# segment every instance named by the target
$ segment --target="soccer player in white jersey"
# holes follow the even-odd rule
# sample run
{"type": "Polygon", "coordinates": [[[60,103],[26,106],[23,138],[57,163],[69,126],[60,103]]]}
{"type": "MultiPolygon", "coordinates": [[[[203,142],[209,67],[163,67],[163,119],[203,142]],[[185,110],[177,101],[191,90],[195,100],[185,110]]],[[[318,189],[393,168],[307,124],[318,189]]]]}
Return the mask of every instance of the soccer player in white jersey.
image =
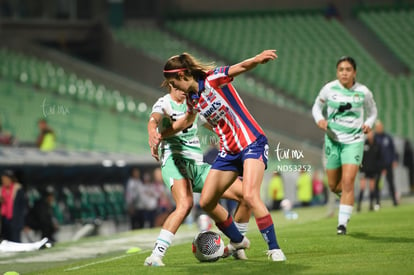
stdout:
{"type": "MultiPolygon", "coordinates": [[[[187,112],[186,97],[185,93],[179,90],[169,86],[170,93],[162,97],[154,104],[148,125],[149,136],[158,132],[165,133],[164,138],[159,146],[153,146],[150,141],[152,156],[161,161],[161,169],[164,182],[171,191],[174,200],[176,204],[176,208],[167,218],[163,225],[151,255],[145,259],[144,265],[149,266],[164,266],[162,259],[173,240],[174,236],[178,229],[192,209],[193,203],[193,192],[201,192],[205,180],[210,169],[210,165],[203,162],[203,154],[197,134],[197,121],[182,131],[175,133],[163,131],[169,129],[172,122],[184,116],[187,112]]],[[[236,225],[241,232],[246,233],[251,213],[250,209],[242,199],[242,182],[236,178],[236,182],[223,194],[223,198],[233,199],[240,203],[234,215],[236,225]]],[[[247,259],[243,249],[233,252],[233,256],[237,259],[247,259]]]]}
{"type": "Polygon", "coordinates": [[[325,156],[327,160],[326,167],[328,182],[331,191],[340,195],[340,202],[338,218],[337,235],[345,235],[347,230],[347,225],[352,213],[354,202],[354,181],[363,157],[364,135],[370,131],[377,117],[377,108],[371,91],[365,86],[356,81],[356,63],[354,59],[348,56],[344,56],[337,61],[336,68],[337,79],[326,84],[321,90],[313,105],[312,112],[315,121],[319,128],[325,131],[325,156]],[[323,108],[327,105],[327,117],[323,117],[323,108]],[[363,114],[365,109],[366,115],[363,114]]]}
{"type": "MultiPolygon", "coordinates": [[[[220,147],[220,152],[212,166],[206,179],[200,198],[200,206],[205,211],[215,220],[217,227],[231,240],[227,247],[229,251],[246,248],[250,246],[249,240],[239,232],[227,210],[217,203],[221,196],[233,183],[238,176],[243,176],[243,198],[252,209],[258,227],[268,247],[267,254],[272,261],[285,261],[286,257],[278,244],[272,218],[260,195],[260,189],[267,163],[268,155],[268,143],[264,132],[250,113],[232,84],[233,78],[262,64],[277,58],[276,51],[269,49],[234,65],[215,68],[213,64],[203,64],[186,52],[169,58],[164,67],[165,85],[169,84],[185,92],[187,96],[188,111],[185,117],[173,123],[173,129],[184,129],[192,123],[193,117],[197,113],[204,117],[219,137],[220,147]]],[[[159,137],[155,135],[149,138],[154,144],[158,142],[159,137]]]]}

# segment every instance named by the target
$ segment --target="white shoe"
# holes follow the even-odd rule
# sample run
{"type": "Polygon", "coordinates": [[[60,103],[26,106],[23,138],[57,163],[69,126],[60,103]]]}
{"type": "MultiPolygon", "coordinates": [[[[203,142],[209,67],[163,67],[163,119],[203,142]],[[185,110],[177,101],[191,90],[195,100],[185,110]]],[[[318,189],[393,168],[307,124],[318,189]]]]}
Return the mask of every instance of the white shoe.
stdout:
{"type": "MultiPolygon", "coordinates": [[[[250,241],[244,236],[242,241],[240,243],[236,243],[230,242],[225,248],[222,257],[223,258],[229,257],[229,256],[234,254],[236,251],[245,249],[250,247],[250,241]]],[[[247,260],[247,257],[246,258],[247,260]]]]}
{"type": "Polygon", "coordinates": [[[233,252],[232,256],[237,260],[245,260],[249,259],[247,257],[244,249],[239,249],[234,252],[233,252]]]}
{"type": "Polygon", "coordinates": [[[245,249],[250,247],[250,242],[246,236],[245,235],[240,243],[236,243],[230,242],[228,246],[232,247],[233,251],[240,249],[245,249]]]}
{"type": "Polygon", "coordinates": [[[165,265],[162,261],[160,257],[155,256],[151,255],[152,256],[147,257],[144,263],[144,266],[154,266],[156,267],[161,266],[165,266],[165,265]]]}
{"type": "Polygon", "coordinates": [[[272,260],[273,261],[286,261],[287,258],[286,257],[281,249],[274,249],[272,250],[268,250],[267,252],[268,258],[272,260]]]}

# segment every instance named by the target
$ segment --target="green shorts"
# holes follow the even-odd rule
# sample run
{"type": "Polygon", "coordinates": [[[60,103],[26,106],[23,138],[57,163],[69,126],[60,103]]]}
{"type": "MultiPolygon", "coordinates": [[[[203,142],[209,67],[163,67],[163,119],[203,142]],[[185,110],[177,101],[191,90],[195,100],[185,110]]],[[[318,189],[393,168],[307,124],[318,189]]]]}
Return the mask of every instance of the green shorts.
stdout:
{"type": "Polygon", "coordinates": [[[358,166],[361,164],[363,156],[364,142],[359,142],[348,144],[344,144],[334,141],[325,135],[325,151],[326,165],[326,169],[335,169],[342,166],[344,164],[354,164],[358,166]]]}
{"type": "Polygon", "coordinates": [[[186,159],[181,157],[171,156],[163,163],[165,164],[161,167],[163,180],[166,186],[171,189],[171,188],[175,180],[184,179],[191,179],[193,192],[201,193],[206,177],[210,170],[210,165],[206,163],[196,163],[195,161],[186,159]]]}

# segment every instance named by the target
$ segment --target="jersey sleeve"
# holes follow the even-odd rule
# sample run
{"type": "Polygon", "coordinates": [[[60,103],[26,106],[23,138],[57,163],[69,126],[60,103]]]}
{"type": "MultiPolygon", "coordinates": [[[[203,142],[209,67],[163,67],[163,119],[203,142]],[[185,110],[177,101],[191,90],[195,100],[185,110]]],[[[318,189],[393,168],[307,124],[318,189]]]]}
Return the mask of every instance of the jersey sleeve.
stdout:
{"type": "Polygon", "coordinates": [[[221,67],[218,67],[213,70],[214,71],[209,72],[209,73],[208,77],[207,77],[210,84],[215,87],[221,87],[226,85],[233,81],[233,77],[229,77],[228,74],[228,73],[230,66],[225,66],[221,67]]]}
{"type": "Polygon", "coordinates": [[[374,100],[372,92],[367,88],[367,91],[365,96],[364,107],[367,113],[365,122],[363,122],[371,128],[372,128],[377,118],[377,109],[376,104],[374,100]]]}
{"type": "Polygon", "coordinates": [[[316,99],[312,108],[312,114],[315,122],[318,123],[320,120],[325,119],[323,115],[323,107],[325,106],[327,99],[327,92],[328,90],[326,84],[321,90],[319,93],[319,94],[316,99]]]}
{"type": "Polygon", "coordinates": [[[160,97],[162,98],[159,98],[155,104],[153,105],[151,114],[154,113],[164,114],[164,107],[165,101],[164,97],[160,97]]]}

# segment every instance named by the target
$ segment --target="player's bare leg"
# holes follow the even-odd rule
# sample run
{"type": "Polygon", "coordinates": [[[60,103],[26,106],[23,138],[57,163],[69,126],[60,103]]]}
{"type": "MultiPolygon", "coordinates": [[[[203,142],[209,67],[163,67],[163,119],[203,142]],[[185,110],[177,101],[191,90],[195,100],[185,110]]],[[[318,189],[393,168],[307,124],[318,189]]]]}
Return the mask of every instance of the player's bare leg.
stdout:
{"type": "Polygon", "coordinates": [[[160,233],[158,237],[151,255],[145,259],[144,265],[151,266],[164,266],[162,260],[167,250],[171,244],[176,233],[179,227],[190,212],[193,206],[193,194],[191,184],[188,180],[184,179],[174,180],[174,183],[171,189],[172,196],[176,204],[176,208],[167,218],[164,223],[160,233]]]}
{"type": "Polygon", "coordinates": [[[340,166],[339,168],[333,169],[328,169],[326,170],[328,178],[328,184],[330,189],[333,193],[340,194],[340,193],[342,190],[341,178],[342,176],[342,169],[340,166]]]}
{"type": "MultiPolygon", "coordinates": [[[[237,207],[234,213],[234,221],[236,226],[242,235],[246,234],[248,230],[248,224],[252,213],[251,209],[247,203],[243,198],[243,190],[242,181],[237,177],[235,181],[224,193],[222,198],[231,199],[237,201],[238,203],[237,207]]],[[[227,257],[231,255],[236,259],[244,260],[248,260],[244,249],[240,249],[232,252],[227,249],[223,255],[223,257],[227,257]]]]}
{"type": "Polygon", "coordinates": [[[199,203],[201,208],[207,212],[213,220],[217,223],[224,222],[228,216],[228,212],[222,207],[218,204],[220,199],[226,190],[233,184],[237,177],[237,173],[232,171],[222,171],[214,169],[211,169],[208,175],[204,184],[199,203]]]}
{"type": "Polygon", "coordinates": [[[260,190],[265,168],[263,161],[256,159],[246,159],[244,162],[243,185],[243,198],[252,210],[259,229],[264,239],[268,245],[268,256],[273,261],[285,261],[286,257],[280,248],[278,244],[272,218],[266,206],[260,196],[260,190]]]}
{"type": "Polygon", "coordinates": [[[241,234],[227,210],[218,203],[220,198],[227,188],[229,188],[234,182],[237,177],[237,173],[232,171],[222,171],[214,169],[211,169],[206,179],[199,202],[202,209],[208,213],[211,218],[216,222],[216,226],[230,239],[230,244],[235,249],[247,248],[251,245],[246,237],[241,234]]]}
{"type": "Polygon", "coordinates": [[[193,206],[193,194],[191,184],[188,180],[184,179],[174,180],[174,183],[171,189],[171,193],[174,200],[176,204],[176,207],[174,211],[170,213],[170,214],[165,221],[162,228],[171,232],[174,234],[176,233],[179,227],[191,211],[193,206]]]}
{"type": "Polygon", "coordinates": [[[346,229],[347,225],[352,213],[354,202],[354,183],[356,175],[358,171],[358,165],[352,164],[342,164],[342,176],[341,180],[342,188],[342,192],[339,209],[337,235],[346,235],[346,229]]]}

